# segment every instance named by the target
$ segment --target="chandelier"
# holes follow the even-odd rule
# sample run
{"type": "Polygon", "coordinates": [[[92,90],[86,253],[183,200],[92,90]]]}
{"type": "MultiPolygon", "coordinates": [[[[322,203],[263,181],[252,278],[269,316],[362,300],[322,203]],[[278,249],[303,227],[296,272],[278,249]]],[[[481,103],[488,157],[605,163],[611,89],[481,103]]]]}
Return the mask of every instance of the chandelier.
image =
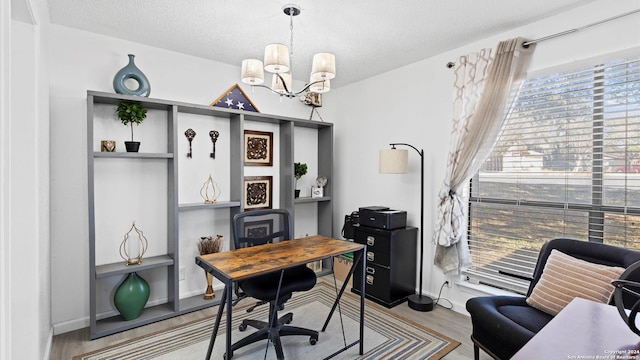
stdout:
{"type": "Polygon", "coordinates": [[[264,87],[281,96],[292,98],[296,97],[306,91],[317,93],[324,93],[330,91],[330,79],[335,78],[335,56],[330,53],[318,53],[313,56],[312,68],[309,81],[300,91],[294,91],[292,87],[292,75],[290,71],[292,67],[293,49],[293,17],[299,15],[301,11],[299,5],[289,4],[283,7],[283,12],[289,17],[290,37],[290,43],[289,47],[283,44],[277,43],[266,45],[264,55],[264,62],[257,59],[246,59],[242,61],[241,74],[241,81],[252,86],[264,87]],[[263,85],[264,79],[264,71],[273,73],[271,87],[263,85]]]}

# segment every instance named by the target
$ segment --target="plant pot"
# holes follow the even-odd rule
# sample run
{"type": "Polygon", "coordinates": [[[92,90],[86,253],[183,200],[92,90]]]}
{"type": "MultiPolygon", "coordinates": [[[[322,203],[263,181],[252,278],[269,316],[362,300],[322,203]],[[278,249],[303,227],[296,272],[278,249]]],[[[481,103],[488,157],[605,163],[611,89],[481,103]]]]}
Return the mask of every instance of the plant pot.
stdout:
{"type": "Polygon", "coordinates": [[[300,194],[300,190],[298,189],[296,189],[295,192],[295,198],[299,198],[300,194]]]}
{"type": "Polygon", "coordinates": [[[126,141],[125,140],[125,145],[127,152],[138,152],[140,146],[140,142],[126,141]]]}

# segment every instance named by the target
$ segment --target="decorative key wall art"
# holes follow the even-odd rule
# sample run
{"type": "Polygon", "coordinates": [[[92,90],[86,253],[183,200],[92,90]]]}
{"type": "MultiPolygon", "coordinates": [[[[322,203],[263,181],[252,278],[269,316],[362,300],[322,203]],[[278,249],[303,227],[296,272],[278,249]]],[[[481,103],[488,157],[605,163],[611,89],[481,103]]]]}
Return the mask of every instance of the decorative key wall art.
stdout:
{"type": "Polygon", "coordinates": [[[209,135],[213,144],[212,151],[212,153],[210,153],[210,157],[213,159],[215,159],[216,149],[216,143],[219,136],[219,132],[215,130],[211,130],[209,133],[209,135]]]}
{"type": "Polygon", "coordinates": [[[192,158],[192,142],[196,135],[196,132],[192,129],[190,128],[185,131],[185,135],[188,140],[189,144],[189,152],[187,153],[187,157],[190,158],[192,158]]]}

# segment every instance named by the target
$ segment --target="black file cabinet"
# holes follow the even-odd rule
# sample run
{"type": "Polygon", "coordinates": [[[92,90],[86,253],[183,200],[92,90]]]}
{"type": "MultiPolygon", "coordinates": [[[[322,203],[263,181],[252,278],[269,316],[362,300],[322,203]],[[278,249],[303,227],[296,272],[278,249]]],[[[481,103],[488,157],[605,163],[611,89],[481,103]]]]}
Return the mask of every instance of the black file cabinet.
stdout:
{"type": "MultiPolygon", "coordinates": [[[[409,227],[392,230],[385,230],[361,225],[355,228],[355,242],[367,245],[366,255],[367,259],[365,278],[365,289],[367,298],[386,307],[391,308],[405,301],[408,296],[415,293],[416,281],[417,228],[409,227]]],[[[353,285],[352,292],[360,294],[361,275],[359,271],[355,271],[353,275],[353,285]]]]}

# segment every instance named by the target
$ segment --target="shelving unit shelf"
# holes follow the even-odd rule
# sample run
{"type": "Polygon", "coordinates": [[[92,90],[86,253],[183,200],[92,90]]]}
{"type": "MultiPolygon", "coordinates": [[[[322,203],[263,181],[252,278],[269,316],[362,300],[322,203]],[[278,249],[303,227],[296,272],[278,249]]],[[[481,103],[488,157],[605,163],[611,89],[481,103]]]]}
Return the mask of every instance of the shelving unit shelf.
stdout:
{"type": "Polygon", "coordinates": [[[96,279],[106,277],[120,275],[124,275],[133,272],[137,272],[162,267],[172,266],[174,263],[173,259],[166,255],[163,255],[146,258],[144,258],[143,263],[138,265],[127,265],[122,262],[95,266],[96,279]]]}
{"type": "Polygon", "coordinates": [[[317,198],[305,197],[295,198],[295,203],[313,203],[327,201],[331,201],[331,198],[329,197],[321,197],[317,198]]]}
{"type": "Polygon", "coordinates": [[[240,201],[225,201],[221,202],[205,204],[201,203],[197,203],[179,204],[179,211],[197,210],[204,209],[232,208],[238,208],[242,205],[240,201]]]}
{"type": "MultiPolygon", "coordinates": [[[[221,292],[217,290],[215,300],[203,300],[202,294],[180,295],[180,222],[201,211],[207,211],[206,216],[222,214],[230,219],[236,214],[243,211],[244,158],[243,153],[245,123],[250,122],[270,124],[278,129],[280,142],[273,147],[278,147],[279,165],[275,175],[279,177],[279,188],[274,190],[281,208],[287,209],[295,219],[296,206],[317,206],[317,224],[318,234],[332,237],[332,186],[331,181],[324,189],[324,198],[294,198],[294,133],[296,128],[311,129],[317,133],[318,153],[317,172],[332,179],[333,145],[333,124],[329,123],[286,117],[166,100],[92,91],[87,91],[87,136],[90,284],[90,338],[94,339],[147,324],[219,304],[221,292]],[[125,265],[123,261],[96,265],[97,249],[105,248],[96,244],[96,205],[96,177],[108,175],[112,164],[131,166],[126,178],[115,177],[114,184],[108,183],[116,191],[127,184],[128,179],[144,175],[146,164],[154,164],[162,169],[162,179],[166,178],[166,251],[162,254],[144,257],[140,265],[125,265]],[[223,172],[229,181],[228,198],[232,200],[206,204],[180,201],[179,175],[186,176],[178,166],[184,157],[184,149],[178,149],[178,138],[185,129],[178,130],[178,121],[182,118],[198,117],[224,123],[228,128],[227,139],[229,168],[223,172]],[[100,152],[99,139],[106,135],[100,131],[94,134],[94,125],[99,123],[102,129],[114,127],[110,121],[117,121],[115,114],[111,115],[109,108],[115,108],[120,101],[138,102],[155,114],[152,120],[149,115],[141,127],[151,122],[155,127],[166,128],[158,138],[159,149],[150,146],[154,151],[137,153],[117,152],[100,152]],[[113,293],[118,286],[113,283],[130,273],[142,271],[154,275],[154,280],[166,284],[166,295],[157,295],[137,319],[126,321],[113,309],[104,309],[104,294],[113,293]]],[[[326,260],[319,275],[330,273],[330,260],[326,260]]],[[[110,220],[108,216],[100,215],[102,223],[110,220]]],[[[109,195],[101,193],[98,199],[109,195]]],[[[231,222],[227,227],[230,234],[231,222]]]]}
{"type": "Polygon", "coordinates": [[[173,159],[173,153],[132,153],[110,152],[94,152],[93,154],[94,158],[109,158],[132,159],[173,159]]]}

